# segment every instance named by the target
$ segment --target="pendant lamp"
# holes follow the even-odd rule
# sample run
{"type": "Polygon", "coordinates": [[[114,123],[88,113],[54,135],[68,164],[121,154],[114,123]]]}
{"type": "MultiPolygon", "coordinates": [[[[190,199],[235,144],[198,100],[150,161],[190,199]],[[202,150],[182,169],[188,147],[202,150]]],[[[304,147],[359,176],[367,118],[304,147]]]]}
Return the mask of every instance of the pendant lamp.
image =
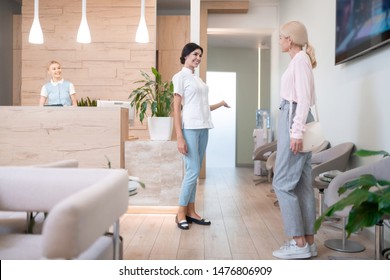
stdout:
{"type": "Polygon", "coordinates": [[[148,43],[149,41],[149,36],[145,18],[145,0],[141,0],[141,14],[139,23],[136,35],[135,41],[139,43],[148,43]]]}
{"type": "Polygon", "coordinates": [[[91,36],[87,20],[86,13],[86,0],[82,0],[82,16],[80,25],[78,30],[77,37],[77,42],[82,43],[91,43],[91,36]]]}
{"type": "Polygon", "coordinates": [[[39,20],[39,0],[34,0],[34,16],[33,23],[30,30],[28,42],[34,44],[43,44],[43,42],[44,42],[42,29],[39,20]]]}

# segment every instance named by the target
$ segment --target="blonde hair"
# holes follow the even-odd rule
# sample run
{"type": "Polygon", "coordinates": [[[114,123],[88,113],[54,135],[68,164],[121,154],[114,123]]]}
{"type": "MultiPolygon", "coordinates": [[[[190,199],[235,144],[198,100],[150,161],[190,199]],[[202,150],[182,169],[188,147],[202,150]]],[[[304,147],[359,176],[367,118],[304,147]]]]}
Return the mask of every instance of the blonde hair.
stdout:
{"type": "Polygon", "coordinates": [[[284,36],[285,37],[289,37],[293,43],[303,48],[306,48],[306,52],[310,59],[313,68],[317,67],[317,62],[315,56],[315,52],[313,47],[308,41],[308,35],[307,30],[304,24],[298,21],[291,21],[281,26],[280,30],[280,34],[284,36]]]}
{"type": "Polygon", "coordinates": [[[47,65],[47,70],[49,70],[51,65],[54,64],[58,64],[61,68],[61,65],[58,61],[54,60],[50,61],[47,65]]]}

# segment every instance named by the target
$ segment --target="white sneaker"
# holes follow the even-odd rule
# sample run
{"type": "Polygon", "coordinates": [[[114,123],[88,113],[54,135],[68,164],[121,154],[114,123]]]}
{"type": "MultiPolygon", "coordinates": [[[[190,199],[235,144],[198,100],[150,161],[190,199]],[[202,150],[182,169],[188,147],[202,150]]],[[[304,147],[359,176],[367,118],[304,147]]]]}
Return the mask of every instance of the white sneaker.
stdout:
{"type": "Polygon", "coordinates": [[[318,254],[317,250],[317,246],[314,242],[313,244],[309,245],[310,251],[312,257],[316,257],[318,254]]]}
{"type": "Polygon", "coordinates": [[[312,255],[310,249],[310,247],[307,242],[304,247],[300,247],[296,244],[295,240],[291,240],[290,242],[283,246],[279,249],[273,252],[273,256],[274,256],[281,259],[301,259],[310,258],[312,255]]]}

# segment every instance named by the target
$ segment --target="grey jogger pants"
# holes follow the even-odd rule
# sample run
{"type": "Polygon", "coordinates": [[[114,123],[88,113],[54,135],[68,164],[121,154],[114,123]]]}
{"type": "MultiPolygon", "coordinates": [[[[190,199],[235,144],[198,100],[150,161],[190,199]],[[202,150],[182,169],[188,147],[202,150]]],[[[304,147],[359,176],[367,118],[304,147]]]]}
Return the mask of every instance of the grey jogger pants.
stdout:
{"type": "MultiPolygon", "coordinates": [[[[278,199],[284,225],[286,235],[291,237],[296,236],[310,235],[314,234],[314,224],[316,216],[316,209],[314,193],[312,183],[311,152],[294,154],[290,149],[290,136],[289,111],[290,107],[288,101],[283,100],[280,107],[278,126],[277,155],[275,165],[275,171],[273,181],[273,186],[278,199]]],[[[313,121],[313,117],[309,111],[307,122],[313,121]]],[[[292,120],[295,114],[296,104],[293,104],[292,120]]]]}

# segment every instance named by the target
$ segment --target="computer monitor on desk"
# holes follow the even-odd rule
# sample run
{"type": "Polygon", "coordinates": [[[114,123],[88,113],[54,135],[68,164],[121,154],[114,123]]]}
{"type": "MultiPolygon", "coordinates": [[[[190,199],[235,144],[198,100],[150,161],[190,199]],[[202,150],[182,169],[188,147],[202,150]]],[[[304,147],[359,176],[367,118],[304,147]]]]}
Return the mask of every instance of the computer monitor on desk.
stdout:
{"type": "Polygon", "coordinates": [[[131,106],[131,102],[127,101],[123,101],[107,100],[97,100],[97,106],[100,107],[118,107],[127,108],[129,111],[129,126],[134,126],[134,124],[135,112],[134,107],[131,106]]]}

